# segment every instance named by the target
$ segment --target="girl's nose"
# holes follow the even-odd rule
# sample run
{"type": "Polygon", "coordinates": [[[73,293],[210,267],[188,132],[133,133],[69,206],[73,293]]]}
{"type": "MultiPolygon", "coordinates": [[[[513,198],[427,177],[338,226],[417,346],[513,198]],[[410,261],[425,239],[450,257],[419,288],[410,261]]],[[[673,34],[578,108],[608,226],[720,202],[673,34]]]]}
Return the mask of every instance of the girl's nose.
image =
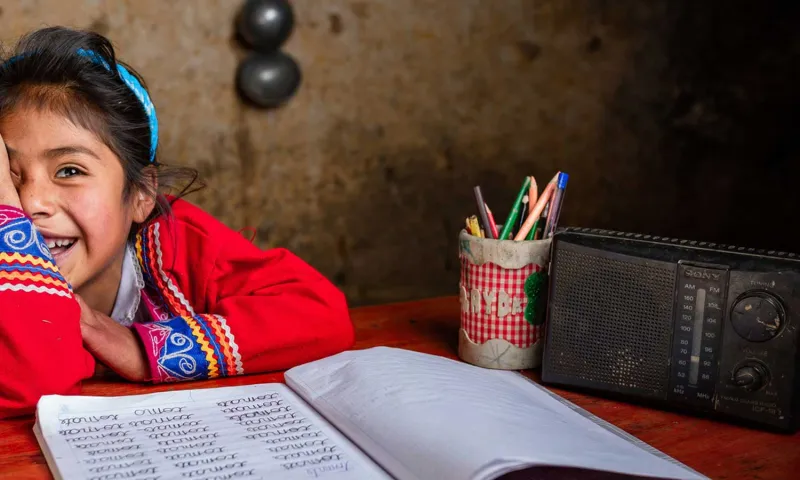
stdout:
{"type": "Polygon", "coordinates": [[[50,217],[54,214],[55,196],[54,188],[46,179],[28,178],[21,184],[18,192],[22,208],[26,214],[33,219],[50,217]]]}

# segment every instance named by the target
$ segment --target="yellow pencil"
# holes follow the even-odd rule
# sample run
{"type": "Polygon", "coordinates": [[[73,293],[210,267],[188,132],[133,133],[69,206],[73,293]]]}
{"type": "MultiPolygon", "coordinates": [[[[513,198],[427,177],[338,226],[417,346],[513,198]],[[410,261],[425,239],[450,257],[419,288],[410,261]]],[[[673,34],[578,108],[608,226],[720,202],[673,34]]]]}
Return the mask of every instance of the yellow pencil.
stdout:
{"type": "Polygon", "coordinates": [[[484,232],[483,231],[480,227],[480,225],[477,216],[474,215],[470,217],[471,224],[472,226],[473,234],[479,238],[485,238],[484,232]]]}
{"type": "Polygon", "coordinates": [[[477,221],[477,216],[469,216],[466,220],[467,229],[471,235],[475,236],[480,238],[481,236],[477,221]]]}

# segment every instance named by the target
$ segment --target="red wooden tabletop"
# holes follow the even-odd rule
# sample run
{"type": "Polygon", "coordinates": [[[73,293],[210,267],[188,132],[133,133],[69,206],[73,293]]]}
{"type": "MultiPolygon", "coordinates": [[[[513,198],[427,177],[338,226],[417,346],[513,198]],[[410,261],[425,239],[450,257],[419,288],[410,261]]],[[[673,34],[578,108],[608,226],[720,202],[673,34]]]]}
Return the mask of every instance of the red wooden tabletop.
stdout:
{"type": "MultiPolygon", "coordinates": [[[[790,435],[765,432],[725,423],[638,406],[558,389],[550,389],[601,418],[610,422],[707,476],[716,479],[781,479],[800,478],[800,434],[790,435]]],[[[357,347],[391,346],[456,358],[459,321],[459,305],[456,297],[443,298],[352,309],[352,317],[356,327],[357,347]]],[[[33,417],[0,421],[0,479],[47,479],[52,478],[32,432],[33,417]]],[[[127,383],[112,377],[93,379],[85,383],[83,394],[104,396],[137,394],[174,389],[202,388],[283,381],[283,374],[278,372],[206,381],[154,386],[127,383]]],[[[537,372],[525,372],[537,381],[537,372]]]]}

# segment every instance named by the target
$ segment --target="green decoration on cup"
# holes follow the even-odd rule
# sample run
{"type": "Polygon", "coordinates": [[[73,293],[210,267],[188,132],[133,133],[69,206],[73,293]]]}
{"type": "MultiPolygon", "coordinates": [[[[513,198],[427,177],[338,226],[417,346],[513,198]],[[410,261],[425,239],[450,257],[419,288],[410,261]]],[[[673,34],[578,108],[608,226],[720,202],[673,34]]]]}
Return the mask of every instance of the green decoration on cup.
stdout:
{"type": "Polygon", "coordinates": [[[524,317],[526,321],[533,325],[541,325],[544,321],[544,312],[542,311],[545,304],[545,299],[541,297],[546,294],[547,284],[547,275],[545,270],[541,270],[532,274],[525,280],[524,289],[527,298],[527,302],[524,313],[524,317]]]}

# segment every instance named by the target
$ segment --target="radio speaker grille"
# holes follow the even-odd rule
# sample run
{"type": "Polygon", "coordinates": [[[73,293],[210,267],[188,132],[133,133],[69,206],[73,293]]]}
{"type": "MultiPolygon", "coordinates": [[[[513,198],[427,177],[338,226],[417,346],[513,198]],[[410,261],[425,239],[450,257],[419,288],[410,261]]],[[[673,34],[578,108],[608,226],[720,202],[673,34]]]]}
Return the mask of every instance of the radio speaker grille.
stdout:
{"type": "Polygon", "coordinates": [[[628,256],[562,242],[553,260],[547,345],[543,368],[544,380],[572,385],[601,389],[647,397],[662,397],[666,394],[671,340],[676,268],[674,264],[628,256]]]}

